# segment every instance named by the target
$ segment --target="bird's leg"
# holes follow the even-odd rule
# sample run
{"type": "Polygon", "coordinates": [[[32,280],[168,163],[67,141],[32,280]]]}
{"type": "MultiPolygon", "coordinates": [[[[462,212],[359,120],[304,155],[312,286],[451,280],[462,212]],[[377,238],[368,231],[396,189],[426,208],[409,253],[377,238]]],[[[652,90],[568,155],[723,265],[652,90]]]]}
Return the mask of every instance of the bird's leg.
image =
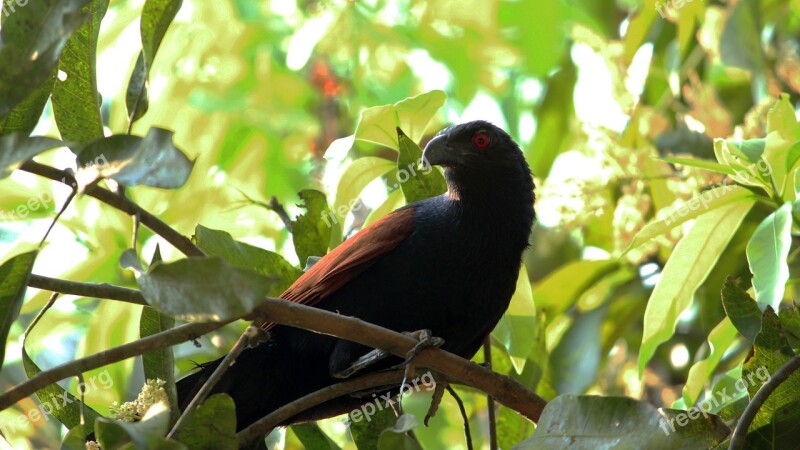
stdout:
{"type": "Polygon", "coordinates": [[[431,330],[427,329],[423,329],[412,332],[405,332],[403,333],[418,340],[417,344],[406,354],[406,359],[401,363],[395,366],[394,368],[407,367],[417,355],[424,349],[432,347],[441,347],[445,342],[443,338],[433,336],[431,330]]]}
{"type": "Polygon", "coordinates": [[[357,359],[348,367],[338,372],[332,374],[333,377],[342,379],[347,378],[369,366],[391,355],[390,353],[379,349],[375,349],[363,355],[357,359]]]}
{"type": "MultiPolygon", "coordinates": [[[[392,354],[382,349],[375,349],[361,356],[344,369],[333,373],[332,376],[341,379],[348,378],[354,374],[390,356],[392,354]]],[[[413,337],[419,341],[407,354],[406,359],[394,368],[407,367],[412,360],[416,357],[419,352],[428,347],[440,347],[444,342],[443,338],[433,337],[430,330],[424,329],[412,332],[403,332],[403,334],[413,337]]]]}

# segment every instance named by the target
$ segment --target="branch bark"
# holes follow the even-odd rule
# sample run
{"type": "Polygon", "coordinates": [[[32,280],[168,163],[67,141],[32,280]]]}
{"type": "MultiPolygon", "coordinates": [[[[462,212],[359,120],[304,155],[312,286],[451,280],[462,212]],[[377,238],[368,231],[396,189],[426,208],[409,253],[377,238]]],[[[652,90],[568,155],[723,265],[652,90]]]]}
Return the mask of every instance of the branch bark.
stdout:
{"type": "MultiPolygon", "coordinates": [[[[139,214],[142,223],[187,256],[201,256],[205,255],[189,238],[181,234],[155,216],[145,210],[129,199],[96,185],[92,185],[86,188],[85,193],[131,216],[139,214]]],[[[77,183],[71,173],[48,166],[40,164],[31,160],[22,164],[18,169],[74,187],[77,183]]]]}
{"type": "Polygon", "coordinates": [[[84,297],[108,299],[121,301],[139,305],[147,305],[147,303],[139,291],[132,289],[110,285],[105,283],[101,284],[95,284],[69,281],[32,274],[27,286],[39,289],[69,295],[74,295],[84,297]]]}
{"type": "Polygon", "coordinates": [[[746,438],[747,433],[751,424],[758,412],[765,402],[773,392],[797,370],[800,369],[800,356],[794,356],[776,371],[770,379],[761,386],[745,409],[739,419],[730,441],[729,450],[739,450],[745,448],[746,438]]]}
{"type": "Polygon", "coordinates": [[[145,338],[126,344],[80,359],[41,372],[27,381],[11,389],[0,396],[0,412],[22,399],[32,395],[37,391],[49,385],[78,374],[151,351],[163,348],[196,338],[219,328],[231,322],[233,320],[225,322],[205,323],[197,323],[189,324],[151,335],[145,338]]]}

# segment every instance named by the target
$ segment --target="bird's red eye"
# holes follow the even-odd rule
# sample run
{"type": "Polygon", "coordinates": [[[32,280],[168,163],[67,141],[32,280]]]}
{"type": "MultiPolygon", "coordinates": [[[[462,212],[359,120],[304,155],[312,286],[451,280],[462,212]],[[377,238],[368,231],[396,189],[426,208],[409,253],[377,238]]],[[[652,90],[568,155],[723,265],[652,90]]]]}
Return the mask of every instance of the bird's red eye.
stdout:
{"type": "Polygon", "coordinates": [[[472,142],[475,147],[480,149],[484,149],[488,148],[491,143],[489,136],[485,133],[476,133],[472,138],[472,142]]]}

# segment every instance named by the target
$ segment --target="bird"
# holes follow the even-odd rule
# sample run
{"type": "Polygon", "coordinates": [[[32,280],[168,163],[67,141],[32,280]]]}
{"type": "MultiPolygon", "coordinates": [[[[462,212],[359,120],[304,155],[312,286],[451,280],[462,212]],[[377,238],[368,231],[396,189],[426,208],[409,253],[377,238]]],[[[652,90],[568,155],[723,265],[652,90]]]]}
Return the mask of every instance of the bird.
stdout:
{"type": "MultiPolygon", "coordinates": [[[[471,359],[504,314],[514,293],[524,251],[528,248],[535,217],[533,175],[518,144],[502,129],[486,121],[472,121],[447,127],[430,140],[423,152],[423,163],[442,167],[448,190],[444,194],[401,207],[353,235],[316,262],[279,297],[356,318],[399,332],[425,330],[443,340],[440,349],[471,359]]],[[[270,340],[239,355],[211,392],[226,393],[234,399],[238,432],[273,411],[305,395],[342,381],[342,374],[373,349],[349,341],[283,325],[269,325],[270,340]]],[[[342,414],[372,399],[344,396],[300,413],[282,425],[327,418],[342,414]]],[[[200,369],[177,382],[179,405],[183,410],[223,358],[200,365],[200,369]]],[[[402,360],[396,356],[362,370],[367,373],[386,368],[402,360]]]]}

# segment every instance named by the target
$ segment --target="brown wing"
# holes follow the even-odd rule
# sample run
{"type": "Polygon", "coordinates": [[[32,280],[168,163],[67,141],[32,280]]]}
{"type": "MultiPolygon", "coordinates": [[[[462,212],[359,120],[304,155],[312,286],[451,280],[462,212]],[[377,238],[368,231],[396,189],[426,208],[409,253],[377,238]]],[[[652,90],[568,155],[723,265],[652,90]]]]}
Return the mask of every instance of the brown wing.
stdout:
{"type": "MultiPolygon", "coordinates": [[[[330,295],[366,268],[379,257],[394,249],[413,232],[413,221],[414,207],[399,210],[387,215],[345,241],[321,259],[291,285],[280,297],[286,300],[312,306],[330,295]]],[[[273,327],[274,323],[268,323],[261,326],[267,330],[273,327]]]]}

